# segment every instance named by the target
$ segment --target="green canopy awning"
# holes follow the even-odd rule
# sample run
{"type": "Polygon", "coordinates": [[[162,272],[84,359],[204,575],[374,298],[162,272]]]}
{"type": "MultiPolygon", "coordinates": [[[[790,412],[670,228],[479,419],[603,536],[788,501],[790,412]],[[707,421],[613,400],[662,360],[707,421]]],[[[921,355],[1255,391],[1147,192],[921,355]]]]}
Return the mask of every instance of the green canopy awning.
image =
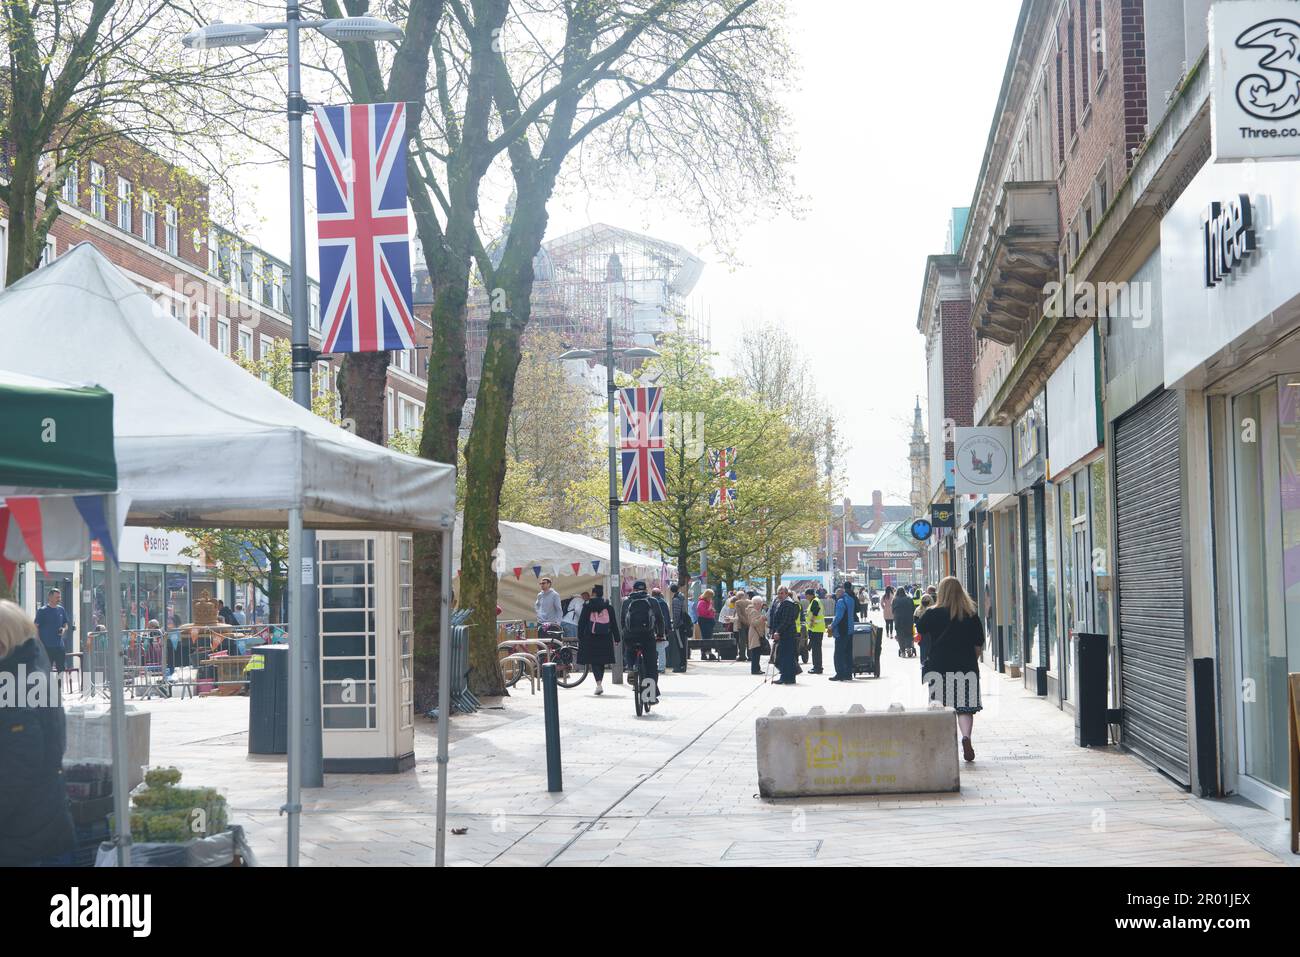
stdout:
{"type": "Polygon", "coordinates": [[[52,492],[111,492],[117,489],[117,469],[114,451],[113,396],[101,387],[77,386],[0,370],[0,496],[35,495],[52,492]]]}

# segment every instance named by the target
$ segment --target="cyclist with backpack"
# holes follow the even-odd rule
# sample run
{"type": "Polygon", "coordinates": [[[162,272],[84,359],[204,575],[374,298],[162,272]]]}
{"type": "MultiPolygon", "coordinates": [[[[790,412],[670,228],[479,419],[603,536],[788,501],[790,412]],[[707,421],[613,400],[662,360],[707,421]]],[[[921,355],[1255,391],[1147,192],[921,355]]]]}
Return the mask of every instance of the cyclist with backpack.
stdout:
{"type": "MultiPolygon", "coordinates": [[[[627,641],[624,647],[625,654],[630,657],[634,650],[638,649],[642,652],[643,666],[650,693],[647,699],[650,704],[658,704],[657,641],[667,634],[667,626],[661,605],[652,599],[643,580],[634,582],[633,591],[623,603],[622,611],[621,632],[627,641]]],[[[634,689],[634,693],[642,694],[644,689],[634,689]]]]}

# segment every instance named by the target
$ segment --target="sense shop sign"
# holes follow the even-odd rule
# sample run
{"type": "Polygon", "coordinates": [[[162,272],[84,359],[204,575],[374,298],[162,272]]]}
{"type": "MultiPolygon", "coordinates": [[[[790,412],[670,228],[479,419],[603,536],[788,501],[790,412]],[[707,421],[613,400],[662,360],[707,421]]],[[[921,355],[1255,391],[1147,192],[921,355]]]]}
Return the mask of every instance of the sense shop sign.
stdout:
{"type": "Polygon", "coordinates": [[[1228,277],[1250,257],[1257,249],[1253,207],[1249,194],[1239,194],[1236,198],[1226,203],[1212,202],[1206,211],[1202,228],[1203,242],[1204,281],[1206,287],[1212,288],[1228,277]]]}

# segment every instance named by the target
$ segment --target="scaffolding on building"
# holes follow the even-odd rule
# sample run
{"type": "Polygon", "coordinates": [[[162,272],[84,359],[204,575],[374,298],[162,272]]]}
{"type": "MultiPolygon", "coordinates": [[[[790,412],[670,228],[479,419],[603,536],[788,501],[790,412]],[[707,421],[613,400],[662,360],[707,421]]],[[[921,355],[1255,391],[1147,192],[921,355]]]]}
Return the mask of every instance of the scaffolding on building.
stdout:
{"type": "MultiPolygon", "coordinates": [[[[594,224],[545,242],[534,261],[534,282],[527,336],[548,333],[557,335],[565,348],[603,348],[606,316],[612,314],[615,346],[651,345],[664,335],[675,332],[705,343],[709,333],[700,312],[687,301],[705,266],[702,260],[678,244],[604,224],[594,224]]],[[[468,400],[464,422],[468,428],[481,375],[492,301],[488,291],[480,283],[472,289],[467,311],[467,346],[468,400]]]]}

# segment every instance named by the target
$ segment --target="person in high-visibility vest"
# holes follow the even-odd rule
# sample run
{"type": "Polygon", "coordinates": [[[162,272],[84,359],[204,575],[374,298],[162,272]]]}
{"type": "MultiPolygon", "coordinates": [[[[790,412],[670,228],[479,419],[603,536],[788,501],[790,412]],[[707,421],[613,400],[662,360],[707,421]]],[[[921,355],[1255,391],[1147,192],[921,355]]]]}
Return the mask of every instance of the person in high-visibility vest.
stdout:
{"type": "Polygon", "coordinates": [[[806,627],[812,659],[812,665],[811,674],[823,674],[823,651],[822,644],[826,629],[825,612],[822,599],[817,596],[814,589],[810,588],[804,593],[808,601],[806,620],[806,627]]]}

